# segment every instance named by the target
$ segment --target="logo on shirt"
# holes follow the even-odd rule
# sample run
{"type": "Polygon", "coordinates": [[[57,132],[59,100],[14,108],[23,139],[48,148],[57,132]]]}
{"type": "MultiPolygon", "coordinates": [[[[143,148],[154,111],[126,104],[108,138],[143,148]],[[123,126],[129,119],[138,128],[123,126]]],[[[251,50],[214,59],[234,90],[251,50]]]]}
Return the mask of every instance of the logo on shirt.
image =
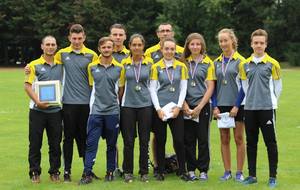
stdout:
{"type": "Polygon", "coordinates": [[[271,119],[270,121],[269,119],[266,123],[266,125],[271,125],[272,123],[271,119]]]}
{"type": "Polygon", "coordinates": [[[42,66],[41,71],[45,71],[47,70],[43,67],[42,66]]]}
{"type": "Polygon", "coordinates": [[[68,56],[64,59],[66,60],[70,60],[70,57],[68,56]]]}
{"type": "Polygon", "coordinates": [[[119,124],[118,123],[115,127],[115,128],[119,128],[119,124]]]}
{"type": "Polygon", "coordinates": [[[157,72],[162,73],[163,73],[163,70],[160,70],[157,72]]]}
{"type": "Polygon", "coordinates": [[[131,67],[129,64],[126,68],[126,69],[130,69],[131,67]]]}
{"type": "Polygon", "coordinates": [[[161,57],[157,54],[153,57],[156,59],[160,58],[161,57]]]}
{"type": "Polygon", "coordinates": [[[96,72],[100,72],[100,70],[98,68],[94,71],[96,72]]]}

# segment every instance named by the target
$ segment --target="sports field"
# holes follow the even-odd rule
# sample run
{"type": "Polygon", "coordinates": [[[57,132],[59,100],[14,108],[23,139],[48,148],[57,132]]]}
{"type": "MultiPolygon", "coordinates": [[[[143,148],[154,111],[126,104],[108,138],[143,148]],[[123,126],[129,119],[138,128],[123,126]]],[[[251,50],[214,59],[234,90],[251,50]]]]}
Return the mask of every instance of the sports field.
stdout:
{"type": "MultiPolygon", "coordinates": [[[[232,180],[228,182],[221,182],[217,179],[223,174],[223,168],[220,151],[220,146],[219,133],[214,120],[211,126],[211,165],[209,173],[209,180],[206,182],[197,181],[192,183],[181,181],[173,175],[168,175],[164,182],[157,182],[152,176],[152,167],[150,170],[150,183],[145,183],[139,182],[137,173],[138,155],[137,150],[135,157],[135,181],[130,184],[124,183],[122,179],[118,178],[115,182],[109,183],[102,181],[95,181],[91,184],[86,186],[78,186],[77,183],[81,176],[83,165],[77,155],[76,148],[74,152],[72,175],[73,182],[69,183],[51,183],[48,173],[48,148],[46,135],[44,138],[44,142],[42,150],[42,172],[40,184],[32,184],[28,176],[28,163],[27,159],[28,151],[28,110],[29,100],[23,88],[23,83],[24,77],[22,69],[0,69],[0,173],[0,190],[13,189],[33,189],[46,190],[63,189],[67,190],[72,189],[97,189],[103,190],[107,189],[111,190],[124,189],[137,190],[146,189],[170,189],[174,190],[181,189],[203,189],[254,189],[258,190],[263,189],[270,189],[267,185],[268,175],[268,167],[266,150],[261,135],[259,140],[258,163],[257,170],[258,184],[250,186],[245,186],[232,180]]],[[[277,124],[276,129],[279,148],[279,156],[278,185],[276,189],[295,190],[300,188],[300,115],[299,111],[300,107],[300,69],[290,69],[282,71],[283,83],[283,91],[279,103],[279,108],[277,112],[277,124]]],[[[105,150],[104,141],[101,139],[94,172],[103,178],[105,174],[105,150]]],[[[235,174],[236,165],[235,162],[235,149],[232,137],[232,170],[235,174]]],[[[171,138],[169,138],[167,144],[167,152],[172,153],[172,147],[171,138]]],[[[119,135],[119,147],[122,151],[122,138],[119,135]]],[[[247,175],[247,163],[245,163],[244,170],[245,175],[247,175]]]]}

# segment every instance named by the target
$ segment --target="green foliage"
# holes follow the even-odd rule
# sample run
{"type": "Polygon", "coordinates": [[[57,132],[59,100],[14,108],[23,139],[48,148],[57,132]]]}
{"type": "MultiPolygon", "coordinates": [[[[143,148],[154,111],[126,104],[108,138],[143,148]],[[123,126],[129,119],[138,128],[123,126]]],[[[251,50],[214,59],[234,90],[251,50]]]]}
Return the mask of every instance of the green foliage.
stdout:
{"type": "MultiPolygon", "coordinates": [[[[186,36],[192,32],[198,32],[204,35],[207,45],[209,54],[214,55],[218,55],[220,51],[216,37],[217,32],[221,29],[226,27],[234,29],[239,39],[239,50],[244,56],[248,56],[252,51],[250,47],[250,35],[252,31],[258,28],[263,28],[267,30],[269,34],[268,50],[272,56],[282,61],[290,61],[294,65],[300,65],[297,61],[299,52],[298,48],[300,41],[299,37],[300,1],[296,0],[203,0],[118,0],[74,0],[64,1],[54,0],[50,1],[24,0],[0,0],[0,42],[1,48],[11,45],[23,47],[21,49],[34,49],[36,53],[40,51],[40,39],[45,35],[50,34],[56,37],[60,47],[67,46],[69,43],[67,39],[68,29],[72,23],[80,23],[85,27],[87,35],[86,45],[95,50],[96,50],[98,38],[109,34],[109,27],[115,23],[123,23],[127,28],[127,38],[134,33],[141,33],[147,41],[146,48],[158,42],[155,31],[160,22],[168,22],[172,23],[175,31],[175,37],[180,45],[184,44],[186,36]]],[[[5,52],[2,57],[9,54],[5,52]]]]}

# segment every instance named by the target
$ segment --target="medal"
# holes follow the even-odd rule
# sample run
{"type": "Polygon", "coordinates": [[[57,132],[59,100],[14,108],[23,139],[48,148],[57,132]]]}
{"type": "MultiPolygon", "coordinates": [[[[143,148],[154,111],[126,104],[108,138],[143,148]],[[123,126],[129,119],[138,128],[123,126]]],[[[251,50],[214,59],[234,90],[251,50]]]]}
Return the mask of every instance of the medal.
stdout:
{"type": "MultiPolygon", "coordinates": [[[[138,71],[136,70],[136,66],[135,64],[133,68],[134,68],[134,71],[135,77],[136,83],[137,83],[135,87],[134,86],[135,91],[140,91],[141,90],[141,86],[139,84],[140,75],[141,71],[141,65],[142,61],[141,59],[138,65],[138,71]]],[[[134,64],[133,59],[132,62],[134,64]]]]}
{"type": "Polygon", "coordinates": [[[196,82],[194,81],[195,80],[191,81],[191,86],[194,87],[196,86],[196,82]]]}
{"type": "Polygon", "coordinates": [[[189,69],[192,81],[191,82],[191,86],[194,87],[196,86],[196,83],[194,79],[195,73],[197,69],[198,65],[198,63],[201,63],[203,59],[203,57],[201,54],[200,57],[199,57],[194,61],[189,62],[189,68],[191,69],[189,69]],[[192,68],[192,62],[196,63],[195,64],[194,68],[193,66],[192,68]]]}
{"type": "Polygon", "coordinates": [[[234,53],[235,52],[233,52],[230,57],[226,65],[225,61],[225,57],[223,54],[222,59],[222,64],[221,62],[222,69],[221,67],[222,71],[223,78],[222,83],[223,85],[227,85],[227,80],[225,78],[227,69],[230,62],[234,53]]]}
{"type": "Polygon", "coordinates": [[[166,74],[167,72],[168,79],[171,85],[169,88],[170,93],[171,92],[175,92],[175,87],[173,85],[174,74],[174,70],[172,70],[171,75],[169,72],[167,66],[166,66],[165,70],[166,68],[166,74]]]}
{"type": "Polygon", "coordinates": [[[170,92],[175,92],[175,87],[171,86],[169,89],[170,92]]]}
{"type": "Polygon", "coordinates": [[[140,91],[141,90],[141,86],[140,85],[136,85],[135,88],[136,91],[140,91]]]}

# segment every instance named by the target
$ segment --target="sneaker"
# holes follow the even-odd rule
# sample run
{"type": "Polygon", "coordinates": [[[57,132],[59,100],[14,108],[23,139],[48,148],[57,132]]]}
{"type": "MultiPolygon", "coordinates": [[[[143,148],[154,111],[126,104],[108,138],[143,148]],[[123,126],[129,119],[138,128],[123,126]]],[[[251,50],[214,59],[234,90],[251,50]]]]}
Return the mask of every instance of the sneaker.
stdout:
{"type": "Polygon", "coordinates": [[[179,174],[179,178],[184,181],[189,181],[190,178],[188,177],[190,176],[184,173],[180,175],[179,174]]]}
{"type": "Polygon", "coordinates": [[[276,178],[272,177],[270,177],[269,180],[268,184],[270,188],[275,188],[277,186],[277,182],[276,178]]]}
{"type": "Polygon", "coordinates": [[[53,182],[60,182],[59,172],[55,173],[54,173],[50,175],[50,180],[53,182]]]}
{"type": "Polygon", "coordinates": [[[198,180],[197,176],[196,176],[194,171],[189,171],[188,173],[189,177],[189,181],[194,181],[198,180]]]}
{"type": "Polygon", "coordinates": [[[231,179],[232,178],[231,171],[225,171],[223,176],[220,177],[221,182],[222,181],[226,181],[231,179]]]}
{"type": "Polygon", "coordinates": [[[158,173],[156,176],[156,180],[159,181],[164,181],[164,174],[162,174],[158,173]]]}
{"type": "Polygon", "coordinates": [[[80,185],[84,185],[88,184],[92,182],[93,178],[91,175],[87,175],[83,174],[81,179],[80,180],[78,184],[80,185]]]}
{"type": "Polygon", "coordinates": [[[71,182],[71,179],[70,172],[66,171],[64,173],[64,182],[71,182]]]}
{"type": "Polygon", "coordinates": [[[34,172],[32,173],[31,182],[36,184],[39,183],[40,183],[40,176],[34,172]]]}
{"type": "Polygon", "coordinates": [[[153,176],[156,177],[157,177],[158,173],[158,167],[153,167],[153,176]]]}
{"type": "Polygon", "coordinates": [[[203,181],[207,181],[208,180],[208,176],[206,172],[201,172],[199,178],[199,180],[203,181]]]}
{"type": "Polygon", "coordinates": [[[100,180],[102,179],[95,174],[96,173],[91,172],[91,177],[96,180],[100,180]]]}
{"type": "Polygon", "coordinates": [[[237,173],[236,171],[235,181],[239,182],[243,182],[244,181],[244,177],[242,172],[238,171],[237,173]]]}
{"type": "Polygon", "coordinates": [[[252,176],[248,176],[249,177],[245,178],[245,181],[244,179],[243,184],[248,185],[257,183],[257,178],[252,176]]]}
{"type": "Polygon", "coordinates": [[[133,174],[129,173],[125,173],[124,176],[124,181],[127,183],[132,183],[133,181],[133,174]]]}
{"type": "Polygon", "coordinates": [[[124,173],[120,168],[116,168],[114,172],[114,176],[122,177],[124,174],[124,173]]]}
{"type": "Polygon", "coordinates": [[[108,181],[109,182],[114,180],[114,177],[113,172],[107,172],[107,174],[105,176],[105,181],[108,181]]]}
{"type": "Polygon", "coordinates": [[[141,181],[144,182],[148,183],[149,182],[149,178],[147,174],[142,174],[140,178],[141,181]]]}

